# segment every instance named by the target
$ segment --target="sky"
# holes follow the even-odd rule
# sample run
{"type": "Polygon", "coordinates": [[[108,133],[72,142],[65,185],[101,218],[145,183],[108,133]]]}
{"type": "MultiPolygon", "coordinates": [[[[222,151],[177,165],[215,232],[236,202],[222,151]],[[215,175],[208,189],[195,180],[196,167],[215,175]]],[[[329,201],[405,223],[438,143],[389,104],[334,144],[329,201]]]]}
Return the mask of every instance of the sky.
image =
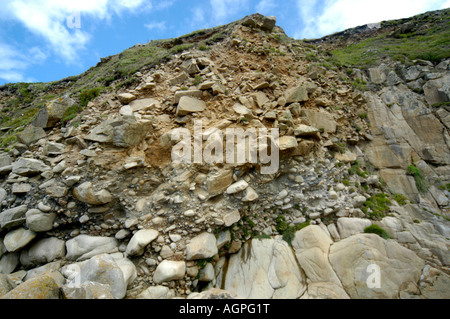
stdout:
{"type": "Polygon", "coordinates": [[[252,0],[0,0],[0,84],[22,82],[51,82],[82,73],[99,62],[100,58],[117,54],[138,43],[146,43],[152,40],[174,38],[197,30],[226,24],[254,13],[277,16],[277,25],[282,27],[287,35],[296,39],[317,38],[353,27],[387,20],[405,18],[428,11],[442,9],[450,7],[450,0],[252,0]]]}

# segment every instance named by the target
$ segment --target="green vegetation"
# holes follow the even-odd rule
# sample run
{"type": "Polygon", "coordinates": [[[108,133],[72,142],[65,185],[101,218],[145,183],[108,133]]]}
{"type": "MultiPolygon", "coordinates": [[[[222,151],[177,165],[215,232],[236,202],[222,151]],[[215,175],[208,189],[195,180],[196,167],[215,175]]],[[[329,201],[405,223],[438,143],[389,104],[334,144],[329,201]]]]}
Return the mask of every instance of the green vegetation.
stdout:
{"type": "Polygon", "coordinates": [[[350,169],[348,169],[349,176],[350,175],[355,175],[355,174],[361,177],[365,178],[369,176],[369,174],[367,171],[363,171],[359,166],[359,162],[357,161],[355,161],[353,165],[352,164],[350,169]]]}
{"type": "Polygon", "coordinates": [[[398,193],[394,193],[396,194],[393,194],[393,198],[399,205],[403,206],[407,204],[407,200],[406,196],[403,195],[398,193]]]}
{"type": "Polygon", "coordinates": [[[389,206],[387,206],[392,204],[388,197],[388,195],[384,193],[380,193],[372,195],[367,201],[366,201],[361,209],[365,214],[369,214],[369,217],[373,219],[382,218],[386,216],[389,211],[389,206]],[[369,209],[371,210],[369,213],[369,209]]]}
{"type": "Polygon", "coordinates": [[[68,122],[75,118],[83,109],[81,106],[77,105],[73,105],[66,110],[61,120],[62,124],[64,125],[68,122]]]}
{"type": "Polygon", "coordinates": [[[366,233],[373,233],[378,235],[384,239],[390,239],[390,237],[387,232],[387,231],[380,227],[380,226],[373,224],[372,225],[365,228],[364,231],[366,233]]]}
{"type": "Polygon", "coordinates": [[[428,191],[428,187],[429,187],[424,175],[423,174],[418,167],[415,166],[414,161],[412,164],[408,166],[407,174],[412,176],[414,177],[417,189],[422,193],[426,193],[428,191]]]}
{"type": "MultiPolygon", "coordinates": [[[[332,58],[335,64],[350,67],[374,67],[387,57],[391,58],[398,61],[405,62],[419,59],[426,60],[437,63],[443,59],[450,57],[450,11],[446,10],[442,15],[432,17],[424,15],[418,16],[413,19],[415,23],[415,27],[407,33],[401,34],[391,34],[386,32],[379,35],[332,51],[332,58]]],[[[392,21],[384,23],[385,26],[401,23],[400,21],[392,21]]]]}
{"type": "Polygon", "coordinates": [[[306,222],[298,224],[294,226],[290,226],[286,221],[284,216],[280,215],[279,215],[276,220],[276,229],[282,236],[283,240],[284,240],[291,246],[296,232],[310,225],[310,221],[308,219],[306,222]]]}
{"type": "Polygon", "coordinates": [[[104,87],[97,87],[91,89],[85,90],[81,92],[79,97],[81,106],[84,107],[86,107],[89,102],[98,96],[99,96],[102,91],[103,91],[104,87]]]}

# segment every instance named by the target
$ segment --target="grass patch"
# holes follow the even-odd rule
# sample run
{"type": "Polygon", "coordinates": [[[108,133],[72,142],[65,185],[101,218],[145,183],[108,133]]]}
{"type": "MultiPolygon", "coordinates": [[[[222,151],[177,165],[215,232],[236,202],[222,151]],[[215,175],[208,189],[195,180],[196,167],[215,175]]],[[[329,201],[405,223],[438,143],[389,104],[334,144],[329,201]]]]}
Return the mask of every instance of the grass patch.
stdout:
{"type": "Polygon", "coordinates": [[[294,239],[295,235],[296,232],[310,225],[310,221],[308,219],[306,222],[298,224],[294,226],[290,226],[286,221],[284,216],[280,215],[279,215],[276,220],[276,229],[282,236],[283,240],[285,240],[291,247],[292,245],[292,240],[294,239]]]}
{"type": "Polygon", "coordinates": [[[417,189],[422,193],[426,193],[427,192],[429,187],[424,175],[423,174],[418,167],[417,168],[413,162],[412,164],[408,166],[407,174],[412,176],[414,177],[417,189]]]}
{"type": "Polygon", "coordinates": [[[357,161],[355,161],[355,162],[351,167],[348,171],[349,175],[355,175],[355,174],[361,177],[365,178],[369,176],[368,172],[362,170],[359,166],[359,162],[357,161]]]}
{"type": "Polygon", "coordinates": [[[446,11],[440,16],[431,18],[424,15],[413,18],[421,21],[416,21],[418,27],[423,26],[420,30],[416,30],[397,36],[391,36],[387,33],[382,34],[347,46],[343,48],[332,51],[332,58],[338,64],[349,67],[361,67],[366,68],[376,66],[387,57],[402,62],[410,61],[419,59],[426,60],[436,63],[442,60],[450,57],[450,11],[446,11]]]}
{"type": "Polygon", "coordinates": [[[388,195],[383,193],[378,193],[380,194],[375,194],[373,195],[366,201],[361,209],[365,214],[369,214],[369,218],[376,219],[385,217],[389,211],[389,206],[387,206],[392,204],[388,197],[388,195]],[[369,213],[369,209],[371,210],[369,213]]]}
{"type": "Polygon", "coordinates": [[[407,200],[406,196],[403,195],[398,193],[396,193],[393,195],[393,199],[400,205],[403,206],[407,204],[407,200]]]}
{"type": "Polygon", "coordinates": [[[73,105],[66,110],[61,120],[62,124],[64,125],[68,122],[75,118],[83,109],[81,106],[77,105],[73,105]]]}
{"type": "Polygon", "coordinates": [[[369,226],[364,229],[364,233],[373,233],[378,235],[384,239],[390,239],[390,237],[387,232],[387,231],[380,227],[380,226],[373,224],[370,226],[369,226]]]}
{"type": "Polygon", "coordinates": [[[86,107],[89,102],[95,98],[100,95],[104,88],[105,87],[98,87],[94,88],[82,91],[79,96],[80,103],[82,107],[86,107]]]}

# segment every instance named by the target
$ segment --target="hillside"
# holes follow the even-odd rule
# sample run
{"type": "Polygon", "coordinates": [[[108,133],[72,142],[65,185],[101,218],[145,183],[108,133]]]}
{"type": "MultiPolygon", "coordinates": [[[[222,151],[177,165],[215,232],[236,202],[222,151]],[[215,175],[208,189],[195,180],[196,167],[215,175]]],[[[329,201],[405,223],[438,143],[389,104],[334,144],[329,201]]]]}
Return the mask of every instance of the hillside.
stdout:
{"type": "Polygon", "coordinates": [[[276,18],[255,14],[224,26],[202,30],[174,39],[152,41],[103,59],[86,73],[49,83],[16,83],[0,87],[0,294],[4,298],[130,299],[179,298],[339,298],[450,298],[449,239],[450,152],[449,9],[405,19],[358,27],[319,39],[297,40],[289,38],[276,23],[276,18]],[[184,161],[174,161],[175,154],[184,161]]]}

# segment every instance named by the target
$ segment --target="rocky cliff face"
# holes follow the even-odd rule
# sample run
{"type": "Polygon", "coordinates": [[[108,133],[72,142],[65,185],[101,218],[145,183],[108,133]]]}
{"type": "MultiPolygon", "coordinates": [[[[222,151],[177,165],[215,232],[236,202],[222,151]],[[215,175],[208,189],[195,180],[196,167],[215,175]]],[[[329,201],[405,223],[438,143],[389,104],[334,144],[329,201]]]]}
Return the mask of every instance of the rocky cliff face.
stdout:
{"type": "MultiPolygon", "coordinates": [[[[448,218],[450,166],[449,57],[435,61],[386,58],[382,64],[350,66],[332,62],[341,52],[333,51],[373,36],[373,27],[361,28],[371,32],[344,32],[345,45],[336,40],[343,34],[309,43],[288,38],[273,17],[253,15],[229,25],[170,40],[131,48],[119,56],[108,57],[84,75],[44,86],[6,86],[1,89],[2,112],[13,118],[3,120],[3,152],[0,156],[0,291],[1,298],[209,298],[224,298],[449,298],[449,251],[450,226],[448,218]],[[256,147],[240,162],[226,159],[226,155],[239,141],[226,145],[223,138],[227,128],[249,132],[240,148],[256,147]],[[138,52],[146,60],[154,53],[159,56],[135,72],[106,78],[109,66],[120,67],[120,61],[138,52]],[[280,152],[276,170],[265,175],[261,169],[270,164],[261,154],[280,152]],[[173,161],[173,150],[191,149],[184,162],[173,161]],[[16,122],[11,108],[21,104],[23,114],[33,115],[16,122]],[[82,86],[101,74],[103,87],[82,86]],[[277,129],[279,139],[270,138],[270,129],[277,129]],[[266,133],[252,140],[251,132],[266,133]],[[51,95],[52,99],[34,109],[51,95]],[[34,111],[27,113],[27,102],[34,111]]],[[[390,33],[411,21],[388,25],[390,33]]]]}

